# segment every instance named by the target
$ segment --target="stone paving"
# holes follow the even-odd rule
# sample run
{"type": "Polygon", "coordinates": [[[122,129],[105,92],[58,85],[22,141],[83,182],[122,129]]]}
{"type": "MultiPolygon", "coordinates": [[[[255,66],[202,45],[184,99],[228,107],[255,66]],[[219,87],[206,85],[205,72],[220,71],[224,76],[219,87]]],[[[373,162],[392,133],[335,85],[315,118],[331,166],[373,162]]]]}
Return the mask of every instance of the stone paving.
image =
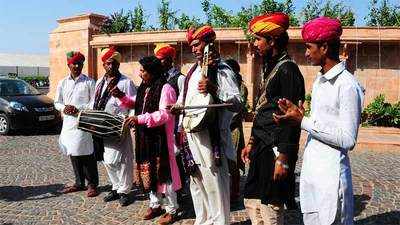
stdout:
{"type": "MultiPolygon", "coordinates": [[[[156,224],[157,220],[147,221],[140,220],[147,208],[148,201],[142,197],[138,196],[132,204],[124,208],[120,207],[118,202],[103,203],[102,199],[109,187],[104,167],[99,163],[101,195],[95,198],[85,198],[85,192],[63,195],[57,193],[65,184],[73,184],[73,173],[69,159],[59,153],[57,144],[58,136],[53,134],[0,136],[0,224],[152,224],[156,224]]],[[[400,152],[391,150],[381,151],[363,149],[351,152],[356,208],[356,225],[400,225],[400,152]]],[[[231,224],[250,224],[241,202],[232,205],[231,214],[231,224]]],[[[174,224],[193,224],[193,209],[188,196],[184,207],[188,212],[183,219],[174,224]]],[[[300,211],[290,211],[285,224],[302,224],[300,211]]],[[[136,194],[138,190],[134,190],[132,196],[136,194]]]]}

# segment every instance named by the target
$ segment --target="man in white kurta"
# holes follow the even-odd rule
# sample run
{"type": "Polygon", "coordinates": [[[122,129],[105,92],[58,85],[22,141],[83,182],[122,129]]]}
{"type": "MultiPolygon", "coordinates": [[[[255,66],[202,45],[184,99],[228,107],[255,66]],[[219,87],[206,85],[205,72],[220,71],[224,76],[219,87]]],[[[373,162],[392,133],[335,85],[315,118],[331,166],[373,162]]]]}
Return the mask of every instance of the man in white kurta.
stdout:
{"type": "MultiPolygon", "coordinates": [[[[133,145],[130,131],[126,131],[120,140],[104,138],[104,160],[103,162],[108,174],[110,180],[112,184],[112,190],[108,195],[104,197],[104,201],[107,202],[119,199],[121,206],[127,206],[130,202],[128,197],[133,181],[133,145]]],[[[119,99],[126,95],[131,96],[136,96],[136,89],[132,81],[124,75],[120,74],[118,70],[121,56],[115,49],[104,49],[102,52],[102,60],[106,71],[106,75],[99,79],[96,84],[96,95],[94,105],[95,109],[101,109],[113,115],[126,116],[129,114],[129,110],[120,106],[120,101],[119,99]],[[99,101],[103,101],[104,102],[99,105],[99,101]]]]}
{"type": "Polygon", "coordinates": [[[71,161],[75,175],[75,185],[64,188],[63,193],[69,193],[85,189],[85,178],[88,182],[88,191],[87,196],[92,197],[97,196],[98,177],[97,162],[93,153],[93,143],[91,134],[78,129],[77,126],[78,123],[77,114],[80,110],[89,109],[94,95],[95,81],[87,76],[81,73],[85,58],[80,52],[69,52],[67,55],[69,69],[71,73],[66,77],[60,81],[57,87],[55,98],[55,105],[56,109],[63,113],[63,123],[59,141],[60,150],[66,155],[70,156],[71,161]]]}
{"type": "Polygon", "coordinates": [[[192,68],[187,76],[184,90],[180,95],[178,102],[183,102],[187,105],[192,96],[202,93],[211,93],[222,102],[229,102],[234,104],[229,108],[221,108],[217,110],[219,120],[214,122],[218,124],[220,135],[219,145],[221,150],[221,165],[216,165],[209,130],[207,129],[194,133],[187,133],[187,137],[189,145],[193,158],[199,169],[198,174],[191,176],[190,185],[190,189],[193,201],[196,218],[195,224],[207,224],[222,225],[229,224],[230,203],[229,178],[229,173],[226,159],[236,160],[236,157],[230,131],[230,125],[233,115],[233,111],[239,111],[242,99],[236,81],[235,74],[229,66],[221,60],[215,58],[214,65],[217,69],[215,74],[209,74],[209,76],[216,76],[216,84],[210,83],[210,79],[206,80],[202,78],[201,69],[201,64],[204,46],[215,39],[215,34],[211,27],[205,26],[197,29],[194,36],[188,40],[194,54],[198,61],[197,66],[192,68]]]}
{"type": "Polygon", "coordinates": [[[311,112],[310,117],[304,117],[304,108],[298,107],[284,99],[279,101],[280,108],[286,115],[276,116],[277,120],[283,122],[287,120],[301,122],[301,128],[309,133],[304,153],[300,179],[300,201],[305,225],[329,225],[335,223],[346,225],[352,225],[354,214],[353,192],[350,163],[348,151],[353,149],[356,143],[364,96],[364,90],[354,76],[345,69],[345,62],[339,62],[340,36],[342,32],[340,21],[325,17],[320,17],[305,24],[302,32],[303,38],[306,43],[306,56],[313,65],[318,65],[322,67],[314,82],[312,90],[311,112]]]}

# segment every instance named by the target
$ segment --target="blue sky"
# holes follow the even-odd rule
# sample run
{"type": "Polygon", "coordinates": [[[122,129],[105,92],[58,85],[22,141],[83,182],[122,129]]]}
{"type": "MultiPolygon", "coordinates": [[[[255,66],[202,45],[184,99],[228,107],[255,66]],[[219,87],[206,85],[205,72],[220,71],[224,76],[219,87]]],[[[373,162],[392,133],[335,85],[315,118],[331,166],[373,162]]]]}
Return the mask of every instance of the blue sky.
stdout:
{"type": "MultiPolygon", "coordinates": [[[[15,0],[11,1],[7,0],[0,0],[0,53],[16,53],[39,54],[48,54],[48,35],[57,25],[57,19],[74,15],[91,12],[107,15],[121,9],[132,10],[139,0],[40,0],[15,0]]],[[[170,0],[172,8],[190,15],[195,15],[203,18],[204,16],[200,7],[200,0],[170,0]]],[[[356,25],[364,25],[364,18],[368,12],[368,4],[369,0],[347,0],[349,6],[355,10],[356,14],[356,25]]],[[[251,4],[260,2],[260,0],[212,0],[212,2],[225,8],[235,12],[242,6],[247,6],[251,4]]],[[[157,10],[160,0],[140,0],[148,17],[148,23],[153,24],[157,24],[157,10]]],[[[300,0],[294,0],[295,7],[298,12],[304,7],[304,1],[300,0]]],[[[392,4],[400,0],[389,0],[392,4]]]]}

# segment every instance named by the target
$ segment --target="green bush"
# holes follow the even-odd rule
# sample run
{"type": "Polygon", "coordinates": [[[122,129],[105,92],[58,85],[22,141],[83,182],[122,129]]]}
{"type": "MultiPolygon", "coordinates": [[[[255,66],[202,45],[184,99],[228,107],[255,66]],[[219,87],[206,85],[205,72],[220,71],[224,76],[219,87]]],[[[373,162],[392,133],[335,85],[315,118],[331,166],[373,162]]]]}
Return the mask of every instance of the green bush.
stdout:
{"type": "Polygon", "coordinates": [[[305,116],[309,116],[310,115],[311,107],[311,93],[307,94],[305,96],[305,101],[303,106],[305,107],[305,116]]]}
{"type": "Polygon", "coordinates": [[[385,96],[382,94],[380,94],[363,110],[362,115],[362,122],[363,126],[374,126],[395,127],[400,128],[400,102],[393,105],[385,101],[385,96]]]}

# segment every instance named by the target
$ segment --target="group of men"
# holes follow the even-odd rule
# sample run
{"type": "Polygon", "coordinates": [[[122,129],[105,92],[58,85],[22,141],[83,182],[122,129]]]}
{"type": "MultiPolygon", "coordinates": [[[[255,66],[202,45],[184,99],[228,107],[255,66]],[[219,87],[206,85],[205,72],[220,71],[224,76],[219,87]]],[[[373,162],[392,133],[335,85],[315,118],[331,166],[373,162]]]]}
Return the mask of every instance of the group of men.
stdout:
{"type": "MultiPolygon", "coordinates": [[[[255,17],[249,23],[249,32],[253,38],[255,50],[263,60],[263,73],[257,101],[251,136],[246,147],[241,152],[241,159],[250,165],[244,191],[244,204],[252,224],[283,224],[286,210],[295,208],[295,178],[294,171],[298,156],[300,133],[302,129],[309,133],[304,153],[300,179],[300,204],[305,225],[353,224],[353,198],[351,173],[348,151],[355,147],[363,101],[364,90],[352,74],[347,71],[345,63],[339,61],[340,38],[342,31],[340,20],[324,17],[320,17],[307,22],[301,31],[306,48],[305,55],[312,65],[322,67],[313,84],[310,116],[305,116],[303,105],[305,90],[303,77],[296,62],[289,57],[287,49],[289,38],[287,31],[290,17],[283,13],[273,13],[255,17]]],[[[176,117],[174,133],[176,151],[188,151],[184,158],[194,161],[195,171],[189,171],[190,189],[196,216],[195,224],[229,224],[230,202],[230,175],[227,161],[237,161],[237,152],[233,147],[230,126],[233,115],[241,109],[243,102],[235,72],[216,52],[212,52],[208,66],[208,76],[204,78],[202,71],[204,48],[215,41],[216,35],[211,26],[188,29],[187,38],[196,62],[185,77],[174,65],[175,49],[168,45],[157,45],[155,55],[163,65],[165,76],[176,93],[176,104],[169,109],[172,114],[184,114],[176,117]],[[181,128],[181,119],[186,114],[177,108],[188,104],[193,95],[209,93],[217,103],[229,103],[228,107],[219,108],[211,126],[200,131],[184,133],[181,128]]],[[[77,114],[80,110],[89,109],[102,110],[114,115],[129,115],[129,111],[121,104],[127,96],[136,96],[136,89],[133,82],[119,72],[122,55],[113,48],[102,50],[101,58],[106,74],[96,82],[81,73],[85,57],[79,52],[67,53],[68,66],[71,73],[59,83],[55,100],[56,108],[64,113],[64,121],[59,143],[61,150],[70,156],[76,178],[75,185],[64,189],[64,194],[86,189],[85,178],[88,182],[87,197],[98,196],[98,182],[97,161],[103,161],[113,190],[103,199],[107,202],[118,199],[123,206],[129,204],[128,194],[133,182],[133,144],[130,135],[119,141],[98,138],[77,129],[77,114]]],[[[171,215],[159,223],[168,225],[177,219],[176,215],[171,215]]],[[[151,206],[145,218],[150,219],[159,214],[151,206]]]]}

